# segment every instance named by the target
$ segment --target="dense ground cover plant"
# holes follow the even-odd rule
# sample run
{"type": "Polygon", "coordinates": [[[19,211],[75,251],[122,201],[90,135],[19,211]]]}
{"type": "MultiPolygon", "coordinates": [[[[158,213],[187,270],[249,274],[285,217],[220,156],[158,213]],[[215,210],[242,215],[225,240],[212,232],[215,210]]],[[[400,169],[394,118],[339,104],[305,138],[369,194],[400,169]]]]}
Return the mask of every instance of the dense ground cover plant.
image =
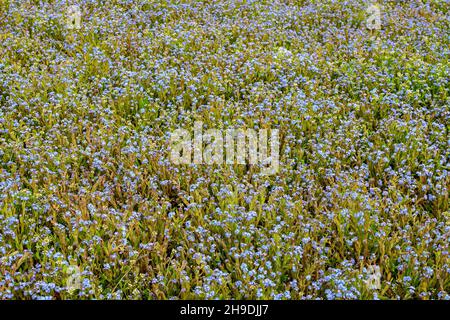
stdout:
{"type": "Polygon", "coordinates": [[[360,299],[448,299],[450,290],[449,242],[450,238],[449,188],[450,184],[449,30],[448,1],[381,1],[381,30],[366,29],[368,1],[237,1],[27,1],[0,0],[0,299],[61,299],[75,298],[167,299],[171,298],[360,299]],[[280,168],[277,174],[263,176],[255,165],[173,165],[168,156],[170,131],[191,127],[195,120],[210,128],[277,128],[280,133],[280,168]],[[77,4],[82,12],[80,29],[69,29],[65,21],[68,5],[77,4]],[[371,266],[379,266],[381,286],[372,290],[366,282],[371,266]],[[73,291],[66,285],[74,266],[81,272],[79,286],[73,291]]]}

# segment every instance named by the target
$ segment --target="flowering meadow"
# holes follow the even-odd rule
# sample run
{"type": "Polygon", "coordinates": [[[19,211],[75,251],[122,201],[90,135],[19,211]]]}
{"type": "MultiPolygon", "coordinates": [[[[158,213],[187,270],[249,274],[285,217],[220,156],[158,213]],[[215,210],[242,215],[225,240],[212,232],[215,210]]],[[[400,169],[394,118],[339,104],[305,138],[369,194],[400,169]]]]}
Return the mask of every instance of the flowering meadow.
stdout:
{"type": "Polygon", "coordinates": [[[359,0],[223,0],[104,0],[0,0],[0,299],[450,299],[450,94],[450,25],[448,0],[379,1],[359,0]],[[193,129],[194,122],[223,131],[230,128],[279,130],[279,169],[273,174],[262,174],[260,164],[176,164],[170,160],[170,135],[176,129],[193,129]],[[73,7],[80,8],[74,24],[69,23],[73,7]],[[380,16],[367,9],[375,4],[380,16]]]}

